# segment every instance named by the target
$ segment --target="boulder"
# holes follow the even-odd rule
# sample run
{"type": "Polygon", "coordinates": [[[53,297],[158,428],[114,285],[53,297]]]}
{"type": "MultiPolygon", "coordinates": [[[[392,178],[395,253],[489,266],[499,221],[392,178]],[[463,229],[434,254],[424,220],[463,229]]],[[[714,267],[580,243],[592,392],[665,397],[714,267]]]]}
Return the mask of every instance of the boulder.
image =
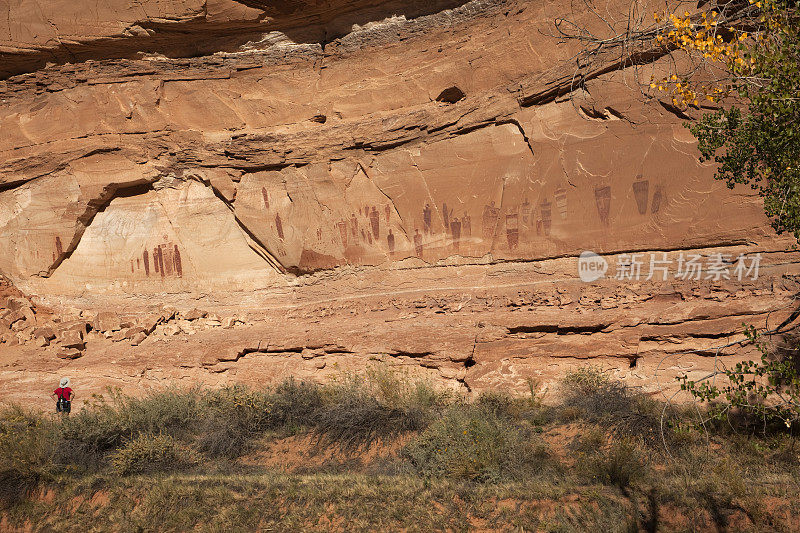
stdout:
{"type": "Polygon", "coordinates": [[[133,338],[140,333],[144,333],[146,337],[146,332],[144,328],[139,326],[134,326],[128,328],[122,331],[124,338],[129,339],[133,338]]]}
{"type": "Polygon", "coordinates": [[[41,337],[48,341],[52,340],[56,338],[56,334],[52,326],[47,325],[45,326],[38,327],[33,330],[33,336],[37,338],[41,337]]]}
{"type": "Polygon", "coordinates": [[[63,330],[58,337],[58,343],[63,347],[68,348],[85,349],[85,342],[82,333],[78,330],[73,329],[73,330],[63,330]]]}
{"type": "Polygon", "coordinates": [[[34,309],[30,307],[23,307],[19,310],[22,313],[26,320],[30,325],[34,325],[36,322],[36,315],[34,309]]]}
{"type": "Polygon", "coordinates": [[[12,311],[0,320],[8,329],[16,322],[21,320],[25,320],[25,316],[17,310],[18,311],[12,311]]]}
{"type": "Polygon", "coordinates": [[[57,336],[66,331],[74,331],[79,332],[82,338],[89,330],[88,323],[84,320],[73,320],[66,322],[62,322],[58,330],[57,336]]]}
{"type": "Polygon", "coordinates": [[[179,325],[175,324],[166,324],[162,329],[162,331],[165,336],[172,336],[180,334],[182,330],[179,325]]]}
{"type": "Polygon", "coordinates": [[[5,307],[13,311],[18,311],[24,308],[32,309],[33,305],[30,301],[25,298],[17,297],[9,297],[6,302],[5,307]]]}
{"type": "Polygon", "coordinates": [[[130,344],[133,346],[137,346],[143,342],[147,337],[147,335],[143,332],[139,332],[134,335],[130,340],[130,344]]]}
{"type": "Polygon", "coordinates": [[[79,320],[86,317],[82,317],[82,312],[78,308],[72,307],[69,307],[61,309],[61,322],[69,322],[79,320]]]}
{"type": "Polygon", "coordinates": [[[190,321],[196,320],[201,318],[205,318],[208,314],[207,312],[195,308],[182,314],[183,318],[190,321]]]}
{"type": "Polygon", "coordinates": [[[151,314],[144,317],[141,321],[141,326],[146,333],[149,334],[155,330],[157,326],[164,322],[164,316],[161,314],[151,314]]]}
{"type": "Polygon", "coordinates": [[[183,332],[188,334],[192,334],[196,332],[196,328],[193,323],[187,320],[177,320],[176,324],[181,330],[183,332]]]}
{"type": "Polygon", "coordinates": [[[144,328],[139,326],[131,326],[123,329],[112,336],[111,338],[114,342],[118,342],[124,340],[130,340],[135,336],[140,333],[144,333],[146,338],[147,335],[144,328]]]}
{"type": "Polygon", "coordinates": [[[98,314],[94,321],[94,325],[93,326],[96,331],[103,332],[108,332],[119,331],[121,328],[121,322],[120,318],[116,313],[109,311],[103,311],[98,314]]]}
{"type": "Polygon", "coordinates": [[[83,351],[76,348],[64,348],[57,353],[57,357],[64,359],[70,359],[68,360],[76,359],[84,355],[83,351]]]}
{"type": "Polygon", "coordinates": [[[34,338],[34,345],[37,347],[45,347],[50,345],[50,341],[44,337],[40,336],[34,338]]]}
{"type": "Polygon", "coordinates": [[[27,322],[26,317],[22,315],[18,310],[12,317],[12,322],[10,328],[14,331],[19,331],[31,325],[31,323],[27,322]]]}

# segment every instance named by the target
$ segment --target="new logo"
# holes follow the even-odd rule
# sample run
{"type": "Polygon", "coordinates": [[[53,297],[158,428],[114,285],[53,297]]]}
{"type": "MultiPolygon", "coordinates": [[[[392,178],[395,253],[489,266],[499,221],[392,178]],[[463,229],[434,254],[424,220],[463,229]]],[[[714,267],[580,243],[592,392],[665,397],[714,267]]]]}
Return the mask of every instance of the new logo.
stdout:
{"type": "Polygon", "coordinates": [[[605,277],[605,275],[608,269],[608,263],[604,258],[593,252],[589,251],[585,251],[579,256],[578,263],[578,271],[580,278],[583,282],[592,282],[605,277]]]}

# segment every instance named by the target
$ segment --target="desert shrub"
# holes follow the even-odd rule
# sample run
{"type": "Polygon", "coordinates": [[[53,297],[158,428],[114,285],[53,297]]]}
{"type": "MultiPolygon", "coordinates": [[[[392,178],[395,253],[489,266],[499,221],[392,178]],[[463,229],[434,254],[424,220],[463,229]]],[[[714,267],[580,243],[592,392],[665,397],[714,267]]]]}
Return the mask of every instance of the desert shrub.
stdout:
{"type": "Polygon", "coordinates": [[[484,482],[498,481],[504,479],[520,479],[536,474],[553,465],[546,447],[530,432],[499,416],[491,410],[479,406],[459,405],[448,410],[442,418],[432,424],[403,449],[402,454],[418,474],[428,477],[445,477],[484,482]]]}
{"type": "Polygon", "coordinates": [[[592,394],[602,389],[613,382],[600,367],[592,365],[586,365],[571,371],[562,378],[562,385],[569,393],[582,394],[592,394]]]}
{"type": "Polygon", "coordinates": [[[388,405],[380,400],[365,386],[356,381],[348,382],[328,388],[326,401],[314,414],[314,430],[321,440],[348,450],[354,450],[367,446],[376,441],[389,439],[405,432],[421,429],[426,423],[426,411],[417,405],[388,405]]]}
{"type": "Polygon", "coordinates": [[[552,420],[552,409],[544,405],[540,394],[536,393],[536,387],[534,381],[529,381],[530,396],[514,395],[504,391],[487,391],[480,394],[474,403],[478,407],[488,411],[499,417],[525,423],[529,423],[535,426],[541,426],[552,420]]]}
{"type": "Polygon", "coordinates": [[[149,394],[142,398],[134,398],[122,395],[115,391],[110,391],[111,401],[101,400],[66,419],[62,425],[62,434],[56,449],[55,457],[58,464],[88,469],[97,468],[105,464],[109,452],[141,434],[163,433],[175,436],[187,435],[192,431],[198,417],[198,393],[197,389],[189,390],[169,389],[149,394]]]}
{"type": "Polygon", "coordinates": [[[56,435],[53,424],[41,417],[14,405],[3,412],[0,416],[0,502],[10,503],[22,498],[31,492],[43,481],[52,478],[52,459],[54,439],[56,435]]]}
{"type": "Polygon", "coordinates": [[[287,430],[291,432],[303,427],[307,427],[313,423],[313,417],[323,400],[319,385],[306,382],[299,382],[291,378],[282,383],[272,391],[269,397],[266,420],[270,428],[287,430]]]}
{"type": "Polygon", "coordinates": [[[145,473],[168,472],[182,469],[195,464],[197,460],[190,450],[180,447],[178,443],[173,437],[163,434],[156,435],[140,434],[111,454],[111,463],[115,472],[121,475],[125,475],[145,473]]]}
{"type": "Polygon", "coordinates": [[[263,431],[269,427],[269,419],[268,414],[271,406],[269,396],[266,392],[253,390],[243,385],[233,385],[209,391],[203,397],[201,408],[202,418],[222,418],[239,427],[245,432],[252,433],[263,431]]]}
{"type": "Polygon", "coordinates": [[[97,469],[105,463],[107,453],[123,443],[124,439],[131,434],[130,427],[116,415],[111,407],[103,405],[73,414],[70,418],[64,421],[61,428],[61,434],[55,446],[54,461],[63,467],[85,469],[97,469]]]}
{"type": "Polygon", "coordinates": [[[241,427],[219,416],[214,416],[203,420],[199,426],[200,430],[196,440],[197,450],[211,457],[220,457],[235,458],[246,452],[252,442],[253,436],[243,431],[241,427]]]}
{"type": "Polygon", "coordinates": [[[264,392],[254,391],[239,384],[207,392],[203,397],[201,409],[203,414],[198,423],[196,443],[200,451],[214,457],[237,457],[246,451],[254,438],[262,434],[270,425],[271,404],[269,395],[264,392]]]}
{"type": "Polygon", "coordinates": [[[593,452],[607,445],[609,441],[609,436],[604,429],[598,426],[593,425],[582,428],[581,434],[576,438],[572,442],[567,448],[572,452],[581,455],[593,452]]]}
{"type": "Polygon", "coordinates": [[[435,388],[425,381],[413,380],[408,376],[374,368],[368,370],[366,376],[344,375],[329,385],[322,387],[323,399],[322,405],[313,415],[314,430],[321,440],[347,450],[353,450],[367,446],[376,441],[394,438],[404,433],[423,429],[454,400],[453,394],[449,391],[435,388]]]}
{"type": "Polygon", "coordinates": [[[618,437],[641,439],[650,445],[662,445],[661,420],[662,407],[650,397],[606,376],[601,370],[595,367],[584,367],[566,375],[562,381],[563,398],[560,407],[562,413],[568,413],[571,418],[579,418],[589,422],[606,426],[618,437]]]}
{"type": "Polygon", "coordinates": [[[312,427],[314,416],[323,401],[319,385],[294,380],[290,378],[271,390],[263,391],[255,391],[239,384],[207,392],[203,399],[202,409],[204,414],[200,423],[197,441],[199,449],[206,454],[217,457],[236,457],[245,452],[256,438],[271,430],[292,434],[304,428],[312,427]]]}
{"type": "Polygon", "coordinates": [[[345,377],[341,384],[344,388],[355,383],[362,386],[383,405],[392,407],[409,409],[414,408],[425,411],[440,411],[454,401],[454,396],[451,390],[438,388],[426,381],[413,378],[407,374],[375,367],[377,368],[368,368],[365,379],[360,379],[353,376],[345,377]]]}
{"type": "Polygon", "coordinates": [[[615,439],[610,443],[603,446],[597,446],[593,441],[591,445],[584,445],[576,464],[578,472],[593,482],[597,482],[625,489],[645,476],[647,469],[646,457],[639,446],[631,439],[615,439]]]}
{"type": "Polygon", "coordinates": [[[496,416],[503,417],[511,417],[512,415],[515,399],[509,394],[505,392],[491,391],[487,391],[482,393],[475,399],[475,405],[481,409],[491,413],[496,416]]]}

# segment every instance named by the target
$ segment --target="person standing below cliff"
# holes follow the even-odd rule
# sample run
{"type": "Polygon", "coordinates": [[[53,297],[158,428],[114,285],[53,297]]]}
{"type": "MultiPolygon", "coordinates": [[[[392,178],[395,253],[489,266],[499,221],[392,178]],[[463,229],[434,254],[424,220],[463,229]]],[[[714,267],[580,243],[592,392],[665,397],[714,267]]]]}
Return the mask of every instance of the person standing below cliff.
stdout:
{"type": "Polygon", "coordinates": [[[59,387],[55,390],[51,396],[56,402],[56,410],[60,413],[69,414],[71,410],[71,402],[74,397],[74,393],[70,387],[70,379],[64,376],[59,383],[59,387]]]}

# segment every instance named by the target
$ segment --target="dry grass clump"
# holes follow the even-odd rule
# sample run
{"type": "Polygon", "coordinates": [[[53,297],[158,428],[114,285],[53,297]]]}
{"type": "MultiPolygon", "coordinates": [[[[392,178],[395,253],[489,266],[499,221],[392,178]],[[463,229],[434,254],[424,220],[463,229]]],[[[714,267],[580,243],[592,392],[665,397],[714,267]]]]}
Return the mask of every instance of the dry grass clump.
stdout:
{"type": "Polygon", "coordinates": [[[164,434],[154,435],[140,434],[110,454],[110,460],[114,471],[120,475],[142,474],[177,471],[187,468],[196,464],[200,460],[192,449],[181,445],[174,438],[164,434]]]}
{"type": "Polygon", "coordinates": [[[638,439],[651,446],[661,446],[663,441],[661,427],[662,405],[648,396],[619,382],[610,378],[598,367],[585,366],[567,374],[562,381],[563,399],[560,406],[562,417],[570,420],[579,419],[609,428],[620,438],[638,439]]]}
{"type": "Polygon", "coordinates": [[[647,475],[648,463],[646,455],[636,441],[626,438],[621,438],[600,446],[596,446],[581,453],[576,465],[578,473],[585,477],[590,481],[619,487],[621,489],[626,489],[634,483],[641,481],[647,475]]]}
{"type": "Polygon", "coordinates": [[[549,451],[530,426],[521,426],[508,417],[494,411],[484,405],[457,405],[450,408],[443,417],[432,424],[403,449],[403,455],[410,463],[416,473],[425,477],[442,477],[482,482],[486,483],[529,478],[548,469],[555,470],[549,451]]]}
{"type": "Polygon", "coordinates": [[[385,441],[406,433],[423,429],[453,400],[452,395],[445,391],[439,391],[422,381],[411,381],[392,374],[372,371],[364,378],[356,376],[346,376],[340,381],[322,388],[325,400],[320,407],[312,416],[313,429],[323,443],[335,445],[344,450],[357,450],[378,441],[385,441]]]}
{"type": "Polygon", "coordinates": [[[42,482],[53,479],[52,462],[54,436],[56,432],[53,424],[40,416],[25,410],[17,405],[12,405],[0,414],[0,503],[12,503],[25,498],[42,482]]]}

